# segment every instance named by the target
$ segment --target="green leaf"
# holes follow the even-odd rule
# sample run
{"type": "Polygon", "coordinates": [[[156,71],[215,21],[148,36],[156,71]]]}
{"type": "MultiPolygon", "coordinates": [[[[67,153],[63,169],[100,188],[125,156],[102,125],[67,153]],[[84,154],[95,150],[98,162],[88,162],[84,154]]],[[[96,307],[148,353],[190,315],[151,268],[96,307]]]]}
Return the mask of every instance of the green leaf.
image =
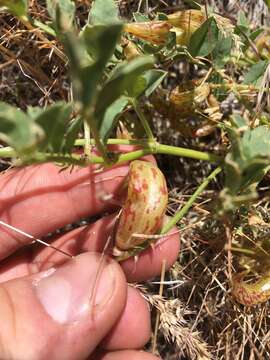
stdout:
{"type": "Polygon", "coordinates": [[[255,188],[260,180],[262,179],[269,167],[270,161],[270,129],[266,126],[260,126],[254,129],[249,129],[244,132],[243,136],[241,136],[241,132],[237,128],[236,130],[232,129],[229,132],[231,143],[231,149],[225,159],[225,174],[226,172],[225,186],[228,192],[234,196],[236,196],[240,191],[244,194],[254,194],[255,188]]]}
{"type": "Polygon", "coordinates": [[[134,14],[133,12],[133,17],[135,22],[147,22],[149,21],[149,17],[146,15],[139,12],[135,12],[134,14]]]}
{"type": "Polygon", "coordinates": [[[92,25],[105,24],[110,24],[114,23],[119,22],[118,13],[118,8],[116,2],[113,0],[95,0],[89,13],[88,22],[88,23],[92,25]]]}
{"type": "Polygon", "coordinates": [[[46,0],[47,4],[47,9],[53,21],[56,31],[60,32],[71,31],[72,31],[73,27],[74,20],[75,14],[75,5],[73,1],[71,0],[46,0]]]}
{"type": "MultiPolygon", "coordinates": [[[[122,95],[130,95],[129,91],[132,83],[133,85],[143,72],[153,65],[153,57],[141,57],[135,59],[130,62],[121,64],[114,70],[112,75],[100,92],[96,103],[96,107],[94,117],[96,119],[100,133],[101,138],[104,140],[108,137],[116,123],[118,114],[122,112],[127,103],[127,96],[122,95]]],[[[143,79],[143,84],[139,85],[140,91],[145,89],[145,85],[146,79],[143,79]]]]}
{"type": "Polygon", "coordinates": [[[192,34],[189,45],[188,50],[193,57],[199,56],[204,57],[208,55],[213,51],[216,46],[218,42],[219,35],[219,31],[215,19],[212,17],[210,17],[192,34]]]}
{"type": "Polygon", "coordinates": [[[246,16],[244,12],[241,10],[240,9],[238,16],[237,23],[238,27],[240,27],[245,33],[245,30],[249,32],[250,30],[250,25],[249,21],[246,16]]]}
{"type": "Polygon", "coordinates": [[[133,83],[129,85],[128,90],[129,96],[133,98],[136,98],[143,94],[148,97],[149,96],[153,93],[158,86],[162,83],[163,79],[167,76],[167,72],[161,70],[151,69],[152,70],[145,71],[145,73],[139,76],[133,83]]]}
{"type": "Polygon", "coordinates": [[[106,142],[115,126],[116,126],[118,118],[122,113],[126,107],[128,105],[129,101],[128,97],[124,96],[122,96],[114,102],[109,106],[107,108],[102,119],[99,119],[99,133],[103,141],[106,142]]]}
{"type": "Polygon", "coordinates": [[[268,61],[264,60],[262,60],[251,66],[249,70],[246,74],[244,78],[243,84],[252,84],[255,86],[259,87],[263,76],[266,70],[268,63],[268,61]]]}
{"type": "Polygon", "coordinates": [[[241,115],[237,114],[236,114],[234,115],[233,115],[231,119],[232,125],[236,127],[238,129],[247,129],[248,125],[248,123],[241,115]]]}
{"type": "Polygon", "coordinates": [[[249,39],[253,41],[264,31],[263,28],[259,28],[250,33],[249,38],[249,39]]]}
{"type": "Polygon", "coordinates": [[[241,140],[244,156],[248,159],[252,159],[257,157],[266,158],[270,158],[270,131],[268,127],[266,126],[259,126],[252,130],[246,131],[243,136],[242,141],[241,140]]]}
{"type": "Polygon", "coordinates": [[[69,121],[72,109],[71,104],[67,104],[63,102],[58,102],[40,111],[36,114],[35,121],[43,130],[46,136],[45,138],[39,146],[39,149],[43,151],[47,151],[55,153],[61,152],[63,145],[63,137],[68,121],[69,121]]]}
{"type": "Polygon", "coordinates": [[[70,62],[70,66],[73,77],[73,86],[75,98],[84,107],[90,107],[96,99],[96,96],[99,89],[99,83],[102,78],[105,67],[113,54],[117,42],[121,34],[122,24],[116,24],[114,25],[106,26],[102,25],[92,26],[86,26],[83,30],[79,39],[70,34],[65,41],[65,46],[70,62]],[[92,58],[92,63],[89,65],[85,65],[85,59],[87,56],[87,52],[92,58]]]}
{"type": "Polygon", "coordinates": [[[216,66],[220,68],[221,68],[227,63],[230,58],[233,45],[233,41],[231,37],[224,38],[224,37],[220,32],[219,34],[219,40],[216,45],[212,53],[212,59],[216,66]]]}
{"type": "Polygon", "coordinates": [[[150,96],[162,82],[167,75],[168,73],[165,71],[161,70],[157,70],[153,69],[153,70],[146,71],[144,75],[143,76],[146,80],[146,84],[147,84],[145,92],[145,96],[150,96]]]}
{"type": "Polygon", "coordinates": [[[0,102],[0,139],[6,143],[14,148],[19,154],[24,155],[35,148],[38,143],[44,136],[42,129],[38,126],[22,111],[5,103],[0,102]]]}
{"type": "Polygon", "coordinates": [[[131,61],[127,63],[123,63],[118,66],[113,72],[111,77],[104,86],[100,93],[96,105],[95,117],[99,118],[103,118],[102,112],[104,114],[105,109],[109,106],[117,99],[126,92],[128,92],[131,86],[136,80],[138,76],[148,69],[153,66],[154,61],[152,57],[142,56],[131,61]]]}
{"type": "Polygon", "coordinates": [[[62,151],[65,153],[71,153],[74,146],[75,142],[82,127],[82,122],[83,124],[82,118],[78,117],[71,121],[65,134],[65,136],[64,140],[62,144],[62,151]]]}
{"type": "Polygon", "coordinates": [[[84,41],[85,46],[88,53],[91,57],[97,61],[103,62],[101,64],[106,64],[113,54],[115,49],[116,44],[121,35],[122,25],[120,24],[114,24],[112,25],[97,25],[93,26],[89,25],[85,26],[81,34],[81,36],[84,41]]]}
{"type": "Polygon", "coordinates": [[[9,11],[14,15],[19,17],[26,16],[27,16],[28,6],[28,1],[26,0],[0,0],[0,7],[3,7],[9,11]]]}

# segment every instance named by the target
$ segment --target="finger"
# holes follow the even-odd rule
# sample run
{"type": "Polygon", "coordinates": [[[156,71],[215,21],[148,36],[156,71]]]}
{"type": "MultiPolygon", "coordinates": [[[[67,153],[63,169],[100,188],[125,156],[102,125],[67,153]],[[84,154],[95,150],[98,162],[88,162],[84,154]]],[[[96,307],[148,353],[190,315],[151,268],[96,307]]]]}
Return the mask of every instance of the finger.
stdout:
{"type": "MultiPolygon", "coordinates": [[[[132,257],[125,261],[121,262],[121,265],[129,282],[135,282],[144,281],[160,274],[163,261],[166,260],[166,269],[170,268],[176,260],[178,256],[180,247],[179,235],[175,227],[170,231],[171,235],[163,238],[159,239],[155,245],[140,253],[136,259],[132,257]]],[[[113,245],[111,236],[115,222],[116,215],[110,215],[99,220],[88,226],[77,228],[62,236],[58,237],[52,243],[53,246],[62,250],[72,255],[76,255],[88,251],[99,252],[103,252],[106,244],[107,254],[111,254],[113,245]]],[[[37,251],[31,252],[23,250],[19,255],[16,253],[11,257],[2,261],[0,268],[0,282],[19,276],[23,276],[40,271],[46,270],[53,266],[57,266],[67,261],[68,258],[61,253],[47,247],[42,248],[40,246],[37,251]]]]}
{"type": "Polygon", "coordinates": [[[1,339],[0,348],[0,358],[29,359],[27,360],[60,359],[78,360],[87,358],[106,335],[120,316],[126,301],[126,282],[123,274],[119,266],[116,262],[106,259],[101,264],[100,257],[91,252],[81,255],[55,270],[51,270],[28,277],[21,278],[0,284],[0,311],[1,315],[0,334],[1,339]]]}
{"type": "Polygon", "coordinates": [[[127,300],[125,308],[121,315],[121,316],[110,332],[105,338],[100,346],[101,347],[107,350],[132,349],[140,349],[149,341],[151,333],[150,310],[146,301],[138,290],[128,286],[127,300]],[[127,329],[128,331],[128,337],[127,334],[127,329]]]}
{"type": "Polygon", "coordinates": [[[122,262],[121,263],[122,268],[129,282],[145,281],[155,277],[161,274],[161,270],[164,263],[165,263],[165,270],[169,270],[179,256],[180,247],[179,232],[175,227],[162,238],[158,240],[155,244],[139,254],[136,258],[132,257],[122,262]]]}
{"type": "MultiPolygon", "coordinates": [[[[19,277],[25,276],[50,269],[51,267],[58,266],[69,260],[69,258],[61,253],[49,247],[47,247],[37,244],[33,244],[25,248],[24,248],[5,259],[0,264],[0,282],[7,281],[19,277]]],[[[109,215],[92,224],[75,229],[61,236],[58,236],[50,243],[55,247],[73,256],[89,251],[93,252],[102,253],[107,242],[110,238],[116,215],[109,215]]],[[[111,252],[108,245],[108,253],[112,253],[111,252]]]]}
{"type": "Polygon", "coordinates": [[[88,360],[137,360],[160,360],[160,358],[149,353],[143,351],[129,350],[125,350],[121,351],[107,352],[102,352],[96,353],[89,358],[88,360]]]}
{"type": "MultiPolygon", "coordinates": [[[[31,234],[36,237],[52,232],[66,224],[78,221],[80,218],[94,215],[100,212],[107,211],[115,207],[115,199],[121,190],[123,182],[128,172],[128,165],[122,166],[100,172],[96,172],[93,167],[83,168],[77,168],[70,172],[70,170],[60,171],[60,168],[52,164],[42,164],[44,165],[33,166],[17,169],[0,176],[0,187],[6,190],[0,193],[0,219],[4,222],[31,234]]],[[[16,249],[25,244],[32,241],[27,238],[16,233],[0,224],[1,247],[0,250],[0,260],[8,255],[16,249]]]]}

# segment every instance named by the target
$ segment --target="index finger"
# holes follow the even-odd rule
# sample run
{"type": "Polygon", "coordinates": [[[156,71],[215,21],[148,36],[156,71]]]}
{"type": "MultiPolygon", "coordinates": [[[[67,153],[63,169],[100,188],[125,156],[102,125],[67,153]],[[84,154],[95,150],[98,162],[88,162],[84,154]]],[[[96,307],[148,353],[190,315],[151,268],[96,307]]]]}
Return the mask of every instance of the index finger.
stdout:
{"type": "MultiPolygon", "coordinates": [[[[69,168],[60,172],[61,168],[49,163],[48,164],[36,165],[23,168],[17,168],[0,175],[0,187],[2,190],[0,194],[0,220],[36,237],[40,237],[61,227],[69,223],[73,223],[84,217],[92,216],[100,212],[108,211],[116,207],[115,203],[111,197],[115,199],[121,190],[123,182],[128,172],[129,168],[127,164],[109,169],[102,170],[97,172],[94,167],[80,168],[76,168],[71,172],[69,168]]],[[[1,240],[0,255],[0,259],[4,258],[18,248],[32,241],[22,235],[18,235],[11,230],[0,225],[0,234],[1,240]]]]}

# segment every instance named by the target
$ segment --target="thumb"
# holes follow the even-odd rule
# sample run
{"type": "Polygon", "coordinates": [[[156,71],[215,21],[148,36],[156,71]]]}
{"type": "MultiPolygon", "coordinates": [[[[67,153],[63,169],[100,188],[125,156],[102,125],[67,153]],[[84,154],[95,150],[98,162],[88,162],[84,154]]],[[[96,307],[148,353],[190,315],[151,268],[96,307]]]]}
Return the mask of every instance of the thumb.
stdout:
{"type": "Polygon", "coordinates": [[[25,359],[29,360],[56,359],[85,359],[90,354],[109,331],[120,315],[125,305],[127,285],[120,266],[114,261],[106,258],[101,262],[101,256],[94,253],[85,253],[69,261],[57,269],[53,269],[31,276],[17,279],[0,284],[0,311],[1,315],[0,330],[0,359],[25,359]]]}

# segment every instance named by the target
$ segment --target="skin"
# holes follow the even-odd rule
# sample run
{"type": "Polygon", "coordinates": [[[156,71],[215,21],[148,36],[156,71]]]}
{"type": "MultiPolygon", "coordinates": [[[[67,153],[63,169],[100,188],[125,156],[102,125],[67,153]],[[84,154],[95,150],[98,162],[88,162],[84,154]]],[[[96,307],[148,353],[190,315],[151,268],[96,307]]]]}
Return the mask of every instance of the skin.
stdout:
{"type": "MultiPolygon", "coordinates": [[[[90,314],[71,326],[55,323],[44,311],[33,290],[32,281],[41,274],[52,267],[61,268],[71,263],[66,256],[37,244],[26,246],[30,240],[0,226],[0,236],[1,240],[0,255],[0,308],[2,319],[0,329],[0,359],[6,359],[72,359],[84,359],[92,356],[98,347],[101,360],[109,360],[127,358],[138,359],[153,360],[158,358],[146,353],[134,351],[143,347],[150,337],[150,316],[148,306],[137,290],[128,287],[127,281],[143,281],[159,274],[163,258],[169,268],[176,259],[179,249],[178,234],[171,235],[167,240],[160,239],[154,249],[147,249],[139,258],[137,264],[132,258],[125,261],[120,265],[108,257],[105,263],[110,265],[115,277],[115,287],[108,304],[97,319],[93,333],[93,320],[90,314]]],[[[0,187],[5,190],[0,193],[0,219],[39,238],[66,224],[78,221],[82,217],[93,216],[110,211],[111,215],[102,218],[93,224],[76,229],[64,235],[53,238],[51,243],[77,257],[74,261],[76,272],[70,276],[79,279],[87,274],[89,264],[100,266],[100,254],[111,233],[116,215],[112,214],[117,208],[123,183],[128,172],[128,166],[124,165],[115,169],[96,173],[93,168],[74,169],[72,173],[68,170],[60,172],[58,167],[50,163],[26,168],[12,170],[0,175],[0,187]],[[113,194],[113,201],[104,201],[103,193],[113,194]]]]}

